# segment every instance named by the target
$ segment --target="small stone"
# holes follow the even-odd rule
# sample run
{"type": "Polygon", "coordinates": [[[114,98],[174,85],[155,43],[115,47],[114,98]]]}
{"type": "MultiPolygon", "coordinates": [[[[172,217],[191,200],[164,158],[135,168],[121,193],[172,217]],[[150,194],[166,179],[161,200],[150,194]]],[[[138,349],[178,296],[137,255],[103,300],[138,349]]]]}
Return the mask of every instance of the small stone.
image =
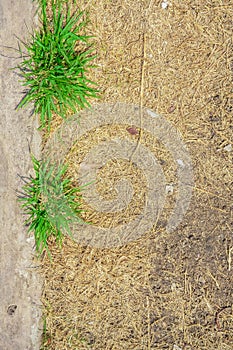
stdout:
{"type": "Polygon", "coordinates": [[[168,185],[167,184],[165,190],[167,195],[172,195],[174,191],[174,186],[171,184],[168,185]]]}
{"type": "Polygon", "coordinates": [[[172,292],[175,292],[177,289],[176,283],[173,282],[171,285],[171,288],[172,292]]]}
{"type": "Polygon", "coordinates": [[[184,168],[185,166],[185,165],[182,159],[177,159],[177,163],[180,167],[184,168]]]}
{"type": "Polygon", "coordinates": [[[161,5],[162,9],[167,9],[168,5],[168,2],[165,0],[163,1],[162,1],[161,5]]]}
{"type": "Polygon", "coordinates": [[[225,146],[224,149],[225,151],[230,152],[231,152],[233,148],[231,144],[229,144],[225,146]]]}
{"type": "Polygon", "coordinates": [[[180,347],[175,344],[173,346],[173,350],[182,350],[180,347]]]}

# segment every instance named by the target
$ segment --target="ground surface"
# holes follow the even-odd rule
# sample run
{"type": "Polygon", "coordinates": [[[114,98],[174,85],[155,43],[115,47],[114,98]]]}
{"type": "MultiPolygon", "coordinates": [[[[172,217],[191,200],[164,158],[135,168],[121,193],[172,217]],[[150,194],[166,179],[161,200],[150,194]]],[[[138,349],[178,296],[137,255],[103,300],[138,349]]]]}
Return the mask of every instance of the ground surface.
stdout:
{"type": "Polygon", "coordinates": [[[0,350],[34,350],[39,349],[40,320],[40,282],[36,270],[36,264],[32,261],[33,255],[33,240],[28,238],[23,223],[24,218],[17,202],[16,190],[20,190],[23,183],[18,175],[29,175],[31,168],[29,145],[35,154],[39,155],[40,140],[36,130],[36,123],[30,116],[30,110],[15,111],[15,109],[22,96],[22,88],[18,80],[18,76],[8,69],[17,65],[19,60],[15,58],[19,54],[15,51],[1,45],[17,48],[17,41],[15,35],[23,39],[28,33],[25,22],[30,26],[35,13],[30,0],[16,1],[3,0],[0,4],[0,17],[1,55],[0,59],[1,81],[0,154],[0,199],[1,203],[0,218],[0,335],[0,350]]]}
{"type": "MultiPolygon", "coordinates": [[[[172,200],[166,203],[165,213],[151,231],[130,244],[114,249],[98,249],[80,245],[67,239],[61,251],[51,242],[52,264],[45,256],[42,269],[45,280],[43,299],[47,321],[47,330],[44,349],[143,350],[149,349],[190,350],[231,350],[233,346],[233,317],[232,302],[233,298],[232,259],[233,250],[232,225],[232,122],[233,115],[232,84],[232,20],[233,12],[232,1],[169,1],[169,6],[163,10],[160,1],[121,1],[92,0],[79,2],[80,9],[88,9],[90,16],[90,33],[96,36],[94,40],[98,56],[96,60],[97,68],[92,71],[91,78],[99,83],[102,93],[102,102],[112,103],[123,102],[146,106],[161,114],[180,132],[192,158],[195,184],[189,209],[181,224],[175,231],[168,233],[165,229],[166,216],[173,204],[172,200]]],[[[139,193],[144,180],[142,175],[128,165],[128,174],[122,160],[115,160],[99,170],[98,177],[99,194],[106,200],[114,198],[115,193],[112,189],[122,174],[131,178],[139,193]]],[[[73,177],[78,171],[79,162],[96,142],[119,136],[126,137],[117,125],[109,130],[97,128],[80,139],[69,158],[73,177]]],[[[163,167],[165,176],[176,186],[169,155],[149,138],[139,142],[151,141],[151,147],[163,167]]],[[[116,225],[115,219],[91,210],[87,214],[97,227],[102,225],[108,228],[116,225]]],[[[139,207],[145,199],[144,194],[138,199],[139,207]]],[[[127,137],[137,139],[138,135],[129,133],[127,137]]]]}
{"type": "MultiPolygon", "coordinates": [[[[102,102],[112,103],[121,102],[145,106],[161,114],[180,132],[192,158],[195,184],[189,209],[181,224],[175,231],[168,233],[165,228],[167,215],[172,209],[176,190],[166,204],[164,213],[149,232],[127,245],[112,249],[99,249],[81,245],[66,238],[62,251],[51,241],[52,262],[45,256],[42,261],[44,314],[47,328],[42,348],[48,350],[82,349],[105,350],[153,349],[186,350],[229,350],[233,349],[232,270],[233,241],[232,236],[232,79],[232,22],[233,14],[232,1],[169,1],[169,6],[163,10],[160,1],[130,1],[84,0],[79,2],[81,9],[88,9],[90,14],[90,33],[96,35],[94,41],[98,56],[96,60],[97,68],[92,71],[91,78],[99,83],[102,94],[102,102]]],[[[39,142],[33,138],[35,126],[27,113],[15,113],[14,108],[20,97],[20,87],[15,76],[7,74],[2,83],[4,102],[1,143],[1,192],[3,233],[1,237],[1,274],[1,328],[0,349],[37,349],[31,342],[33,318],[38,309],[38,299],[34,292],[39,285],[30,261],[33,244],[27,241],[13,190],[21,185],[16,173],[24,174],[30,171],[28,142],[39,148],[39,142]]],[[[105,200],[113,199],[115,192],[111,190],[122,173],[133,181],[137,196],[144,181],[143,174],[121,160],[114,160],[99,171],[99,192],[105,200]]],[[[24,33],[23,14],[29,20],[32,13],[31,1],[13,3],[15,16],[11,15],[10,1],[2,1],[1,34],[9,46],[14,45],[13,33],[24,33]]],[[[109,130],[96,128],[78,142],[69,158],[72,174],[78,173],[79,157],[83,157],[98,140],[119,136],[137,139],[139,135],[126,132],[116,125],[109,130]]],[[[149,136],[139,141],[150,147],[161,164],[168,183],[176,187],[177,183],[169,154],[149,136]]],[[[97,227],[104,225],[108,228],[117,223],[91,210],[87,213],[97,227]]],[[[147,197],[144,191],[133,204],[133,209],[140,209],[147,197]]],[[[6,74],[7,68],[15,65],[15,60],[4,56],[2,68],[6,74]]],[[[39,327],[34,323],[35,335],[39,327]]]]}

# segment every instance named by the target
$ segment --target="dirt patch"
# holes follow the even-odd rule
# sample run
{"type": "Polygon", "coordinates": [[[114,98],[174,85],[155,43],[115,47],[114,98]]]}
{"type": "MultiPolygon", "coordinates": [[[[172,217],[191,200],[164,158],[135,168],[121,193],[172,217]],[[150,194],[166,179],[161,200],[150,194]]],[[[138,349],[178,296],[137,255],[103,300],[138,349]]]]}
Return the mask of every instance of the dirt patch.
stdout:
{"type": "Polygon", "coordinates": [[[20,191],[23,182],[19,176],[30,175],[31,165],[29,147],[35,154],[39,155],[40,139],[36,130],[37,125],[34,119],[30,117],[30,110],[15,111],[16,107],[22,97],[22,88],[18,82],[19,78],[16,74],[9,70],[18,64],[18,53],[9,47],[18,48],[15,34],[23,39],[28,33],[25,23],[30,27],[35,11],[30,0],[14,1],[2,0],[0,7],[0,32],[2,45],[0,49],[1,55],[1,115],[0,124],[1,128],[0,145],[0,197],[1,201],[0,222],[1,226],[0,243],[0,262],[1,266],[0,285],[1,302],[0,307],[0,349],[5,350],[19,349],[26,350],[39,349],[40,336],[41,330],[39,321],[41,313],[40,292],[40,282],[37,272],[37,262],[33,262],[33,239],[27,236],[26,229],[23,224],[24,219],[18,203],[16,190],[20,191]]]}

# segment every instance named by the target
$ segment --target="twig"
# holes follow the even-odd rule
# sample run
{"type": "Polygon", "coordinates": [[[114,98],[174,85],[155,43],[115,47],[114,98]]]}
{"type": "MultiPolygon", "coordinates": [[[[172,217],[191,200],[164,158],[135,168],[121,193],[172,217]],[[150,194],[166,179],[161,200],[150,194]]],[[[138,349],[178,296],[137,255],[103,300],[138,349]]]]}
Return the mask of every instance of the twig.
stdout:
{"type": "Polygon", "coordinates": [[[151,336],[150,338],[151,333],[150,322],[150,308],[149,299],[147,296],[147,308],[148,316],[147,314],[148,320],[148,333],[147,331],[148,339],[148,345],[147,349],[150,350],[151,348],[150,343],[151,345],[151,338],[150,340],[151,336]]]}
{"type": "Polygon", "coordinates": [[[136,146],[130,157],[130,160],[132,160],[133,156],[136,152],[137,151],[141,140],[142,134],[142,126],[143,110],[143,106],[144,88],[144,80],[145,62],[146,44],[145,33],[143,33],[142,36],[142,56],[141,69],[141,73],[140,92],[140,105],[139,109],[140,113],[140,128],[139,135],[136,146]]]}
{"type": "Polygon", "coordinates": [[[217,312],[216,310],[215,317],[215,323],[218,329],[222,329],[221,328],[219,321],[219,316],[221,312],[228,308],[230,308],[232,307],[228,305],[228,306],[221,307],[217,312]]]}

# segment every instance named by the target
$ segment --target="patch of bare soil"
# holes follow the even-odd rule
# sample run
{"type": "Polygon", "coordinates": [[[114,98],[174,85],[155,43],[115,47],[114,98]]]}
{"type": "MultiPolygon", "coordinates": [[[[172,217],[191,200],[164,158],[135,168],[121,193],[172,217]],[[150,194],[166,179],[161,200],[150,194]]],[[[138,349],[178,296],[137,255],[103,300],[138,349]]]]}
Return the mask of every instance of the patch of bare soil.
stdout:
{"type": "MultiPolygon", "coordinates": [[[[94,42],[98,56],[96,60],[97,68],[93,70],[90,77],[100,85],[104,103],[126,102],[148,107],[162,115],[180,132],[192,158],[195,184],[189,209],[180,225],[175,231],[168,233],[165,228],[166,215],[162,216],[152,230],[128,245],[112,249],[99,249],[80,245],[67,238],[61,250],[51,241],[52,262],[45,256],[42,263],[42,272],[44,276],[43,301],[47,327],[43,349],[91,349],[96,350],[117,349],[220,350],[231,350],[233,346],[233,297],[232,258],[233,254],[232,219],[232,132],[233,110],[232,81],[232,26],[233,10],[232,1],[182,1],[174,0],[168,1],[167,7],[157,0],[139,1],[81,0],[79,4],[80,8],[88,10],[91,22],[89,27],[90,33],[95,35],[94,42]]],[[[107,179],[103,185],[99,180],[99,192],[106,200],[115,195],[109,190],[114,184],[114,178],[124,174],[131,177],[137,198],[132,204],[134,209],[142,207],[144,199],[143,174],[121,160],[115,161],[100,170],[99,177],[107,179]]],[[[98,139],[122,135],[123,131],[117,125],[110,132],[105,128],[95,130],[80,141],[69,155],[70,170],[74,177],[79,160],[98,139]]],[[[96,226],[103,225],[110,227],[113,219],[90,211],[86,218],[91,218],[96,226]]],[[[164,151],[160,154],[165,176],[173,183],[169,154],[164,151]]],[[[149,136],[139,140],[156,153],[156,144],[149,136]]],[[[128,207],[128,212],[124,212],[123,219],[127,220],[136,212],[128,207]]],[[[128,138],[138,138],[138,134],[128,132],[128,138]]],[[[114,224],[120,223],[118,216],[114,224]]]]}

